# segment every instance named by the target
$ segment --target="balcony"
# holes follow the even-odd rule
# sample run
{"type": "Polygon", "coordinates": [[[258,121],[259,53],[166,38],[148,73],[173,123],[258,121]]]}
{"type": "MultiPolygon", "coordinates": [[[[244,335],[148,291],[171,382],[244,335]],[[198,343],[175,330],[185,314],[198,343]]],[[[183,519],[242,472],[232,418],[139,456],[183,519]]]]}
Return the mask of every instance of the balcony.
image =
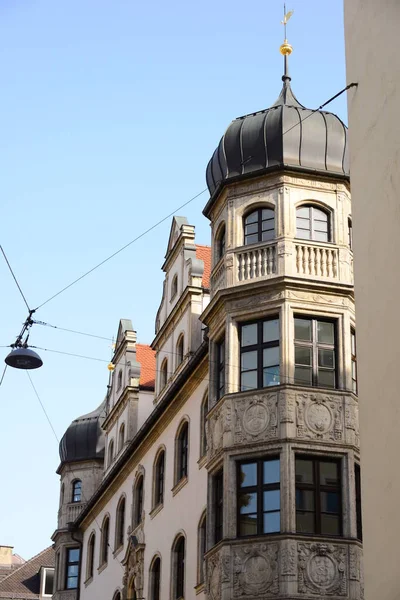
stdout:
{"type": "Polygon", "coordinates": [[[211,274],[211,296],[215,295],[219,290],[231,287],[283,276],[292,277],[298,277],[320,281],[353,285],[352,254],[349,248],[331,244],[293,239],[282,239],[282,240],[247,246],[242,246],[227,252],[224,257],[216,265],[211,274]]]}
{"type": "Polygon", "coordinates": [[[58,514],[58,529],[65,528],[68,522],[73,522],[77,519],[81,512],[86,506],[87,502],[78,502],[74,503],[70,503],[66,504],[59,509],[58,514]]]}

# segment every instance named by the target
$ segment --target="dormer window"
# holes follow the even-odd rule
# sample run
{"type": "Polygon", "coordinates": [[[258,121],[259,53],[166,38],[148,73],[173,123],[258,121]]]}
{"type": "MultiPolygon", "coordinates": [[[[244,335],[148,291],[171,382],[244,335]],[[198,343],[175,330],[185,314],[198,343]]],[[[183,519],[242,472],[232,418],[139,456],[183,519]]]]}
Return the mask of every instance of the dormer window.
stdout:
{"type": "Polygon", "coordinates": [[[274,239],[275,235],[275,225],[274,210],[269,208],[263,209],[260,208],[245,216],[244,221],[244,245],[248,245],[274,239]]]}
{"type": "Polygon", "coordinates": [[[329,214],[325,211],[312,205],[303,205],[296,209],[296,237],[301,239],[312,240],[322,242],[330,242],[331,240],[330,223],[329,214]]]}
{"type": "Polygon", "coordinates": [[[176,295],[178,291],[178,276],[175,274],[172,281],[171,288],[171,292],[170,296],[171,302],[173,299],[176,295]]]}
{"type": "Polygon", "coordinates": [[[41,572],[41,596],[45,597],[47,596],[51,597],[53,595],[54,581],[54,568],[48,568],[42,567],[41,572]]]}

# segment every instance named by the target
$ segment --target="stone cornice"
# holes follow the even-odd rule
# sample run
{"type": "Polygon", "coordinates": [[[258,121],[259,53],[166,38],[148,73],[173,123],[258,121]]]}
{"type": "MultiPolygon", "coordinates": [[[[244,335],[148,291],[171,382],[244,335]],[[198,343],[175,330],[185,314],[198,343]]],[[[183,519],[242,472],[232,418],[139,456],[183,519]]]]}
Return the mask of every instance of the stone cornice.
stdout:
{"type": "Polygon", "coordinates": [[[168,338],[172,330],[175,326],[176,319],[181,317],[190,305],[193,296],[199,296],[204,292],[202,287],[187,286],[176,304],[151,343],[151,347],[153,350],[157,350],[157,346],[162,345],[167,337],[168,338]]]}

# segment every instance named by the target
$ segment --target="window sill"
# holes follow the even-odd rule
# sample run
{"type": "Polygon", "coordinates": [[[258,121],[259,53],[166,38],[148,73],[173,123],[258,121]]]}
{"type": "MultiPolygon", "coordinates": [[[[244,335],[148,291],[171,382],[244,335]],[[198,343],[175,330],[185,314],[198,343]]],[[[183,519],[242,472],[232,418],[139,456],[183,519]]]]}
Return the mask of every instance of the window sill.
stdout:
{"type": "Polygon", "coordinates": [[[97,570],[99,575],[102,571],[104,571],[107,566],[108,566],[108,562],[103,563],[97,570]]]}
{"type": "Polygon", "coordinates": [[[194,587],[196,595],[197,595],[205,591],[205,583],[203,582],[198,584],[194,587]]]}
{"type": "Polygon", "coordinates": [[[120,554],[124,547],[124,544],[121,544],[119,547],[114,550],[113,555],[114,558],[120,554]]]}
{"type": "Polygon", "coordinates": [[[172,488],[172,495],[175,496],[188,482],[188,478],[189,477],[185,476],[172,488]]]}
{"type": "Polygon", "coordinates": [[[204,455],[200,457],[198,461],[197,460],[198,468],[200,469],[206,464],[207,460],[207,454],[204,454],[204,455]]]}
{"type": "Polygon", "coordinates": [[[160,503],[151,510],[149,514],[150,518],[153,519],[163,508],[164,504],[162,503],[160,503]]]}
{"type": "Polygon", "coordinates": [[[85,581],[84,582],[85,587],[87,587],[93,580],[93,576],[92,576],[85,581]]]}

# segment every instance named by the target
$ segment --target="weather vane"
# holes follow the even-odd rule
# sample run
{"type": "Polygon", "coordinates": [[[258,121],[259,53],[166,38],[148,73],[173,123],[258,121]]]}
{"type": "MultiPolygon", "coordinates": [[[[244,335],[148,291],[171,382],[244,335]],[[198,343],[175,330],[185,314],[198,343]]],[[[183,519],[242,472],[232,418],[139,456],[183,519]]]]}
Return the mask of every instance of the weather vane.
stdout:
{"type": "Polygon", "coordinates": [[[293,50],[292,46],[289,44],[286,35],[286,27],[289,20],[293,14],[295,10],[291,10],[287,12],[286,11],[286,4],[284,4],[284,16],[283,21],[280,22],[284,25],[284,41],[282,45],[280,46],[280,50],[281,54],[285,56],[285,58],[291,54],[293,50]]]}

